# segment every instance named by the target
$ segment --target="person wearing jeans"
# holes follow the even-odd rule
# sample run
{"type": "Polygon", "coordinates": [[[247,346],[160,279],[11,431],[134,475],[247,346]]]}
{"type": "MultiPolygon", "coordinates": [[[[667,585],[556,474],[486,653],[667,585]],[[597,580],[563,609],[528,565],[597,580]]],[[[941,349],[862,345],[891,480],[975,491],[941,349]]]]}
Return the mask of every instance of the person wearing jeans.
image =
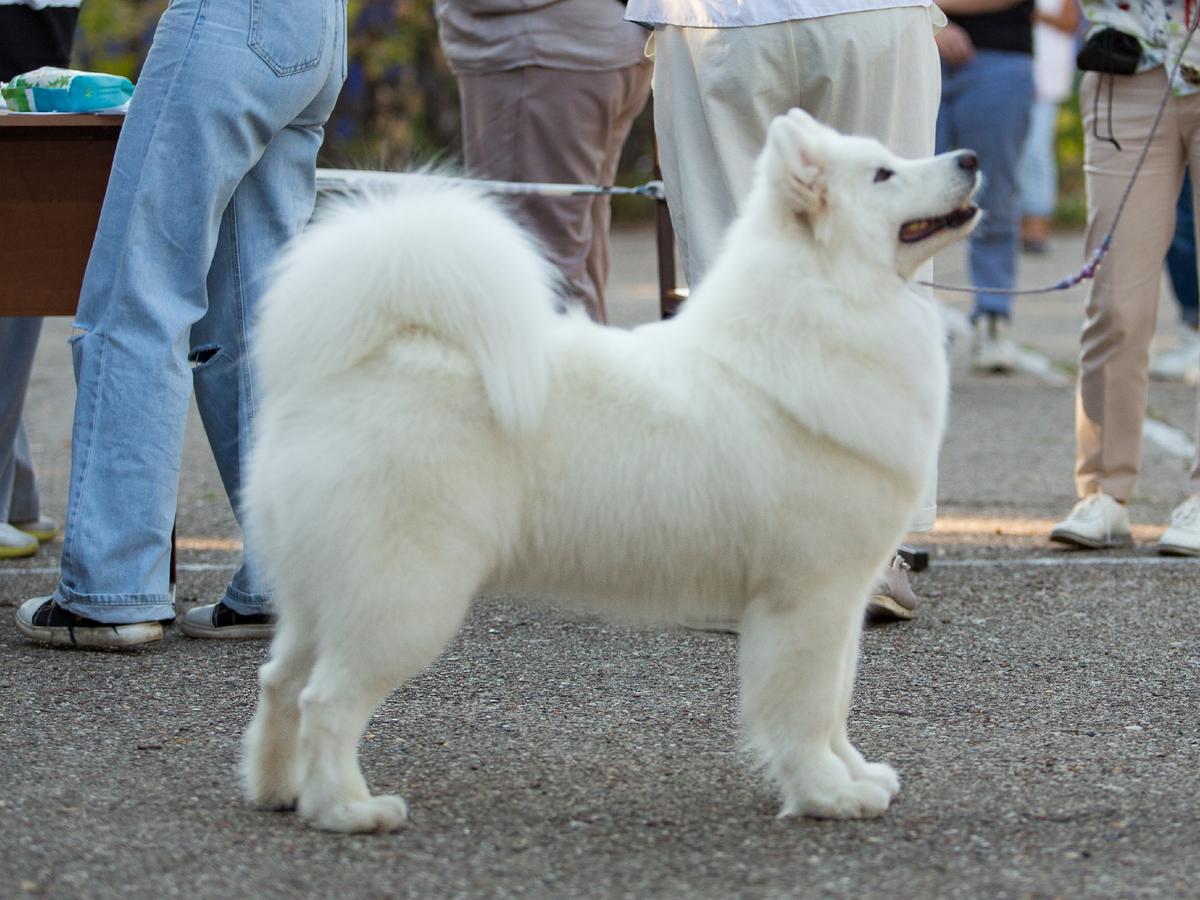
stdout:
{"type": "MultiPolygon", "coordinates": [[[[77,385],[70,484],[60,580],[51,597],[32,598],[18,607],[17,626],[33,640],[63,645],[123,646],[157,639],[176,614],[168,576],[185,421],[192,389],[230,502],[238,510],[241,466],[255,414],[256,385],[246,348],[256,308],[278,249],[309,220],[315,200],[315,166],[326,123],[345,77],[345,0],[299,0],[273,4],[227,0],[174,0],[161,17],[121,133],[76,316],[72,347],[77,385]]],[[[249,548],[220,602],[189,611],[182,628],[191,636],[266,636],[270,597],[249,548]]]]}
{"type": "MultiPolygon", "coordinates": [[[[52,539],[58,532],[58,522],[42,515],[32,458],[23,418],[24,403],[42,324],[41,317],[0,317],[0,559],[30,556],[37,552],[40,542],[52,539]]],[[[10,81],[14,76],[45,66],[64,68],[69,65],[80,0],[60,0],[49,7],[36,0],[0,0],[0,82],[10,81]]]]}
{"type": "MultiPolygon", "coordinates": [[[[969,281],[976,288],[1013,289],[1016,285],[1020,213],[1018,171],[1034,95],[1032,52],[1032,17],[1034,0],[950,0],[942,4],[951,22],[937,38],[942,60],[942,96],[937,122],[937,152],[969,147],[976,152],[984,181],[976,201],[985,213],[968,240],[969,281]]],[[[972,347],[972,368],[982,372],[1008,372],[1016,365],[1016,350],[1006,333],[1012,314],[1012,299],[1010,295],[976,292],[970,317],[975,331],[972,347]]]]}

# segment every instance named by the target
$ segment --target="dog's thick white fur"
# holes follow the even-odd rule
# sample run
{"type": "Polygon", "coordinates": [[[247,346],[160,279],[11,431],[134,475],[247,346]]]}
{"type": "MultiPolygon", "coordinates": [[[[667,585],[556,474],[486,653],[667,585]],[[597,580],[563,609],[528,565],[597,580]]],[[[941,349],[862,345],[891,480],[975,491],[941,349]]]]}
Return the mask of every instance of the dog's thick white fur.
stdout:
{"type": "Polygon", "coordinates": [[[399,796],[371,796],[356,761],[356,744],[373,712],[392,690],[433,661],[457,632],[473,598],[483,591],[514,591],[660,620],[738,618],[742,713],[748,740],[782,797],[782,813],[849,818],[883,814],[900,783],[888,764],[866,762],[848,740],[846,726],[865,604],[920,498],[942,433],[947,390],[943,327],[933,305],[906,287],[906,279],[936,250],[970,230],[977,177],[966,153],[902,161],[871,140],[841,136],[797,110],[773,122],[746,204],[709,276],[673,320],[623,332],[553,311],[553,276],[528,237],[491,203],[461,186],[426,187],[346,206],[312,227],[288,251],[265,303],[257,337],[257,364],[265,384],[245,496],[248,530],[276,589],[278,624],[244,749],[243,775],[250,800],[265,807],[292,807],[316,827],[345,832],[398,827],[407,813],[399,796]]]}

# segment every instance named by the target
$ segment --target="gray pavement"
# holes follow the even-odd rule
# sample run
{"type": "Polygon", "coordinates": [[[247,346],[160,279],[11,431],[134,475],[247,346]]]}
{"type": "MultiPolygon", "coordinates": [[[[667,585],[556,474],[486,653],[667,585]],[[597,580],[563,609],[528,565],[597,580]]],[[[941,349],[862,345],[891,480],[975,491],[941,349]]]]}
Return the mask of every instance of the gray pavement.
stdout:
{"type": "MultiPolygon", "coordinates": [[[[934,564],[914,581],[923,601],[915,622],[868,630],[850,728],[866,754],[893,762],[906,783],[887,816],[871,822],[778,821],[774,802],[738,751],[734,638],[722,635],[630,628],[509,598],[483,599],[459,639],[433,668],[396,693],[377,714],[361,749],[371,786],[408,797],[412,822],[396,835],[344,837],[311,832],[290,816],[258,812],[240,804],[234,771],[237,739],[251,712],[262,643],[198,643],[172,633],[159,645],[128,654],[52,650],[25,643],[12,625],[12,606],[53,586],[58,544],[33,559],[0,564],[0,896],[708,897],[1200,897],[1200,638],[1195,620],[1197,561],[1159,561],[1150,546],[1183,491],[1188,464],[1176,453],[1150,443],[1132,512],[1140,547],[1117,554],[1066,553],[1046,543],[1047,525],[1071,506],[1072,391],[1068,385],[1084,299],[1079,290],[1019,301],[1015,337],[1054,365],[1049,376],[976,377],[967,372],[965,341],[955,344],[951,426],[942,458],[939,527],[916,540],[932,549],[934,564]]],[[[238,533],[194,416],[180,485],[181,606],[216,597],[237,559],[238,533]]],[[[31,389],[29,419],[48,512],[62,516],[68,471],[72,387],[67,320],[49,320],[31,389]]],[[[636,229],[615,236],[613,310],[622,325],[653,317],[656,293],[652,234],[636,229]]],[[[1063,235],[1048,258],[1023,259],[1022,282],[1032,287],[1055,281],[1080,261],[1079,235],[1063,235]]],[[[1149,405],[1158,421],[1190,435],[1196,406],[1192,388],[1155,384],[1149,405]]],[[[938,280],[961,280],[961,256],[939,259],[938,280]]],[[[1174,314],[1164,300],[1159,330],[1168,342],[1174,314]]]]}

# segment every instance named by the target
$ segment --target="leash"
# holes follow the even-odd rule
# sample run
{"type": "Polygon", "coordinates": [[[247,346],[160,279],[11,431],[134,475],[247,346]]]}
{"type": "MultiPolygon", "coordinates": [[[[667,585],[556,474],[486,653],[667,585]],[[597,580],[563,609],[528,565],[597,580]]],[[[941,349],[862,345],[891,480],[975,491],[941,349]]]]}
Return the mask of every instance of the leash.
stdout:
{"type": "Polygon", "coordinates": [[[1172,93],[1172,86],[1188,45],[1200,22],[1200,14],[1190,25],[1188,32],[1180,48],[1178,56],[1167,78],[1167,84],[1148,135],[1120,201],[1113,221],[1094,252],[1078,272],[1046,287],[1028,289],[951,286],[927,281],[918,281],[917,284],[943,291],[980,294],[1007,295],[1037,295],[1066,290],[1094,277],[1111,245],[1114,234],[1138,176],[1143,166],[1153,139],[1172,93]]]}
{"type": "Polygon", "coordinates": [[[400,173],[318,168],[316,174],[318,191],[345,191],[363,188],[397,188],[404,182],[411,183],[415,180],[435,179],[441,183],[447,182],[471,186],[491,194],[516,195],[534,195],[558,197],[581,196],[639,196],[657,200],[665,200],[665,190],[662,182],[656,179],[634,187],[581,185],[554,183],[524,183],[481,180],[416,173],[400,173]]]}

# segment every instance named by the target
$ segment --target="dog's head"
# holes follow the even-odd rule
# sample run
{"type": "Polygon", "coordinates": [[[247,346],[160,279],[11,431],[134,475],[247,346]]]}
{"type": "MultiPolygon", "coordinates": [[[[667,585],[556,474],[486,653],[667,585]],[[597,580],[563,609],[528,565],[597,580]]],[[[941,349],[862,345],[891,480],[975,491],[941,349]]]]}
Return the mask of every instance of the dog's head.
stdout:
{"type": "Polygon", "coordinates": [[[981,181],[974,153],[963,150],[919,160],[908,160],[895,156],[874,139],[842,135],[797,108],[773,120],[759,161],[756,188],[763,200],[809,235],[824,255],[866,265],[881,264],[907,280],[922,263],[946,245],[967,235],[979,218],[979,209],[970,202],[981,181]]]}

